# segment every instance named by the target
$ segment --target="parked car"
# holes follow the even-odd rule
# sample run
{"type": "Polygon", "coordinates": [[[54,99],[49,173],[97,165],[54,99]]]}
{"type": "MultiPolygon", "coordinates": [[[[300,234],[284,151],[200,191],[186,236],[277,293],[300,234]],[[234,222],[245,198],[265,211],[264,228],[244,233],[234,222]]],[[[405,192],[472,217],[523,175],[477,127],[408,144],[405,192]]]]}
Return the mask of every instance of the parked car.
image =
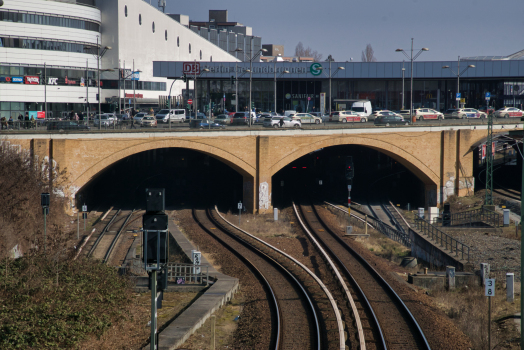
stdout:
{"type": "Polygon", "coordinates": [[[494,112],[494,116],[499,118],[518,117],[522,117],[523,115],[523,111],[517,108],[511,107],[505,107],[494,112]]]}
{"type": "Polygon", "coordinates": [[[75,121],[48,121],[47,128],[47,130],[89,130],[90,128],[89,126],[85,125],[81,125],[79,124],[75,121]]]}
{"type": "Polygon", "coordinates": [[[258,115],[257,114],[257,119],[255,120],[255,124],[263,124],[263,123],[266,118],[270,118],[275,116],[269,113],[263,113],[258,115]]]}
{"type": "Polygon", "coordinates": [[[279,116],[275,116],[270,118],[266,118],[263,123],[263,126],[266,127],[280,128],[280,121],[283,120],[283,124],[282,127],[285,128],[290,128],[288,127],[296,128],[300,128],[301,124],[299,120],[297,119],[293,119],[289,117],[279,116]]]}
{"type": "Polygon", "coordinates": [[[435,110],[427,108],[420,108],[414,110],[414,116],[415,116],[417,120],[421,121],[422,120],[428,120],[433,119],[440,120],[444,119],[444,114],[435,110]]]}
{"type": "MultiPolygon", "coordinates": [[[[249,112],[239,112],[234,114],[232,122],[232,125],[249,125],[249,120],[248,118],[249,112]]],[[[252,111],[251,113],[253,120],[251,121],[253,122],[255,118],[253,118],[254,117],[254,113],[252,111]]]]}
{"type": "Polygon", "coordinates": [[[339,120],[339,116],[340,112],[338,111],[332,111],[330,115],[329,114],[329,119],[326,121],[334,121],[338,122],[339,120]]]}
{"type": "Polygon", "coordinates": [[[189,126],[190,128],[209,129],[209,128],[214,129],[218,128],[225,129],[226,125],[213,122],[209,123],[209,119],[193,119],[195,120],[191,120],[189,126]]]}
{"type": "Polygon", "coordinates": [[[363,123],[368,121],[368,117],[364,116],[362,116],[358,113],[353,111],[340,111],[338,117],[338,121],[343,123],[352,122],[361,122],[363,123]]]}
{"type": "Polygon", "coordinates": [[[115,124],[117,119],[116,118],[114,114],[107,113],[103,113],[105,114],[95,116],[94,123],[95,126],[105,126],[105,127],[114,125],[115,124]]]}
{"type": "Polygon", "coordinates": [[[408,119],[411,120],[411,111],[406,109],[402,109],[404,110],[400,110],[398,114],[400,114],[400,117],[401,115],[404,119],[408,119]]]}
{"type": "Polygon", "coordinates": [[[451,108],[453,109],[447,109],[444,113],[445,117],[448,118],[452,118],[452,114],[458,110],[455,108],[451,108]]]}
{"type": "MultiPolygon", "coordinates": [[[[392,111],[386,110],[382,110],[380,111],[376,111],[374,114],[374,118],[382,116],[394,116],[403,117],[400,113],[396,113],[392,111]]],[[[408,114],[409,116],[409,112],[408,110],[408,114]]]]}
{"type": "Polygon", "coordinates": [[[214,123],[217,123],[223,125],[231,124],[232,119],[233,118],[226,114],[220,114],[216,116],[214,120],[214,123]]]}
{"type": "Polygon", "coordinates": [[[400,116],[392,114],[387,114],[389,115],[382,115],[376,116],[374,121],[374,125],[383,125],[388,126],[397,124],[410,125],[411,121],[400,116]]]}
{"type": "Polygon", "coordinates": [[[155,126],[156,128],[157,124],[157,120],[152,116],[146,116],[142,119],[141,124],[141,125],[146,127],[147,126],[151,127],[155,126]]]}
{"type": "Polygon", "coordinates": [[[283,115],[286,116],[292,115],[298,113],[294,110],[286,110],[283,115]]]}
{"type": "Polygon", "coordinates": [[[149,114],[142,112],[139,113],[137,113],[133,118],[133,119],[137,124],[141,124],[142,119],[149,114]]]}
{"type": "Polygon", "coordinates": [[[307,113],[298,113],[292,116],[293,119],[300,119],[301,124],[319,124],[322,122],[321,118],[311,115],[313,114],[307,113]]]}
{"type": "Polygon", "coordinates": [[[186,119],[186,113],[185,109],[161,109],[155,116],[157,120],[157,122],[161,123],[178,122],[183,123],[186,119]]]}
{"type": "Polygon", "coordinates": [[[195,113],[193,112],[191,112],[189,116],[189,119],[202,119],[206,119],[206,115],[204,113],[200,112],[197,113],[197,117],[195,118],[195,113]]]}
{"type": "Polygon", "coordinates": [[[484,113],[472,108],[467,108],[463,109],[458,109],[454,112],[452,113],[452,117],[455,118],[461,119],[468,118],[486,118],[488,114],[484,113]]]}

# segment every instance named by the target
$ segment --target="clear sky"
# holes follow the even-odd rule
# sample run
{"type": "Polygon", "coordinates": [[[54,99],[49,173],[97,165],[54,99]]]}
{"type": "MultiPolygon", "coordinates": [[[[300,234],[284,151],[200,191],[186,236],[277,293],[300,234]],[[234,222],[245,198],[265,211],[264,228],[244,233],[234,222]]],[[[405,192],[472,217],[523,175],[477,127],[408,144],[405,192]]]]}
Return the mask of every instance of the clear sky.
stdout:
{"type": "MultiPolygon", "coordinates": [[[[208,10],[228,10],[228,19],[252,27],[254,35],[262,37],[262,44],[285,45],[285,55],[293,55],[296,44],[300,41],[323,55],[323,60],[331,53],[336,61],[361,61],[361,53],[369,42],[372,46],[378,61],[403,61],[404,55],[394,50],[398,48],[410,49],[410,40],[414,37],[414,49],[428,47],[430,51],[422,53],[418,60],[431,61],[456,60],[457,56],[508,55],[524,49],[523,31],[524,25],[524,0],[352,0],[267,0],[263,1],[241,0],[201,0],[193,1],[167,0],[166,13],[185,14],[192,20],[208,21],[208,10]]],[[[155,7],[159,0],[150,0],[155,7]]]]}

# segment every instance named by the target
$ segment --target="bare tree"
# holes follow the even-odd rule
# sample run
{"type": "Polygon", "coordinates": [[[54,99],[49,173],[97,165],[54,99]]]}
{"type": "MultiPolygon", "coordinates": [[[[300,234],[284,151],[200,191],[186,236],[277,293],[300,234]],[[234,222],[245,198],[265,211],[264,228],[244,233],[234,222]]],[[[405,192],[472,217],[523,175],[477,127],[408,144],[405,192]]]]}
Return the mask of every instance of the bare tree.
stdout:
{"type": "Polygon", "coordinates": [[[367,44],[367,45],[364,51],[362,51],[362,53],[361,58],[362,62],[376,62],[377,60],[374,55],[374,51],[371,45],[372,44],[367,44]]]}
{"type": "Polygon", "coordinates": [[[295,52],[295,56],[300,57],[311,57],[313,58],[315,62],[317,62],[321,60],[323,55],[318,53],[317,51],[309,47],[305,48],[301,41],[296,45],[295,52]]]}

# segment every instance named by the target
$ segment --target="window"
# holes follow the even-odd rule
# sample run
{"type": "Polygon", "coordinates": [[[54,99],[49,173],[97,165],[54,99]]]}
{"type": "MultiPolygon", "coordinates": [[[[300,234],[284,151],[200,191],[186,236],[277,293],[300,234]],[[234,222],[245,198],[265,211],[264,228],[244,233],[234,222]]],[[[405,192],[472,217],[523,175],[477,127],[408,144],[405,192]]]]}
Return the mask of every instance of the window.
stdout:
{"type": "Polygon", "coordinates": [[[202,52],[200,49],[200,60],[202,60],[202,52]]]}
{"type": "Polygon", "coordinates": [[[165,39],[167,42],[168,38],[168,34],[166,29],[165,31],[165,39]]]}
{"type": "Polygon", "coordinates": [[[154,34],[155,32],[155,24],[153,21],[152,26],[152,30],[154,34]]]}
{"type": "Polygon", "coordinates": [[[139,13],[139,25],[143,24],[142,23],[141,13],[140,15],[139,13]]]}
{"type": "Polygon", "coordinates": [[[179,47],[179,37],[177,37],[177,47],[179,47]]]}
{"type": "Polygon", "coordinates": [[[189,42],[189,53],[191,53],[191,45],[189,42]]]}
{"type": "Polygon", "coordinates": [[[128,9],[126,4],[125,7],[125,17],[128,17],[128,9]]]}

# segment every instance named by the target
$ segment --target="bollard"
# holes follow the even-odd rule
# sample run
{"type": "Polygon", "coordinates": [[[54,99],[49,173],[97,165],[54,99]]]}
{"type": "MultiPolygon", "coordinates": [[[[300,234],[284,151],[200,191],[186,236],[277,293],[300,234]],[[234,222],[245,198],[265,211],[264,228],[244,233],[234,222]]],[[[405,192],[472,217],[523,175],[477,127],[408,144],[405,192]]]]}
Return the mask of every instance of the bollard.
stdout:
{"type": "Polygon", "coordinates": [[[278,221],[278,209],[276,208],[274,208],[274,221],[278,221]]]}
{"type": "Polygon", "coordinates": [[[407,203],[407,211],[410,212],[411,211],[410,204],[411,203],[407,203]]]}
{"type": "Polygon", "coordinates": [[[448,290],[454,290],[455,288],[455,267],[451,266],[447,266],[446,269],[446,278],[448,290]]]}
{"type": "Polygon", "coordinates": [[[426,266],[424,269],[424,274],[427,275],[428,273],[428,269],[426,266]]]}
{"type": "Polygon", "coordinates": [[[503,209],[503,223],[504,227],[509,227],[510,221],[510,210],[508,209],[503,209]]]}
{"type": "Polygon", "coordinates": [[[486,263],[481,263],[480,269],[480,273],[481,277],[482,286],[485,286],[485,281],[489,276],[490,269],[490,265],[486,263]]]}
{"type": "Polygon", "coordinates": [[[514,302],[514,273],[507,273],[506,276],[506,283],[507,297],[507,301],[510,302],[514,302]]]}

